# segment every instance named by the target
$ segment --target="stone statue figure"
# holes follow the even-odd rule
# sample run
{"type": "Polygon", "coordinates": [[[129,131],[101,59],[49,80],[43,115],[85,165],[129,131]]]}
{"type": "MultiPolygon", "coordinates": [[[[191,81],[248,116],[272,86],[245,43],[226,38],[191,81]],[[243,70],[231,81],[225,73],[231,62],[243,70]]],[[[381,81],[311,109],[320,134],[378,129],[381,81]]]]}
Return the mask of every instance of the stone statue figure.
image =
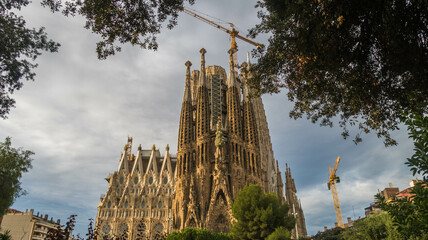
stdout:
{"type": "Polygon", "coordinates": [[[221,130],[221,119],[219,116],[217,123],[217,128],[215,142],[216,150],[215,154],[215,158],[216,162],[222,162],[224,158],[223,153],[223,147],[225,140],[223,134],[221,130]]]}

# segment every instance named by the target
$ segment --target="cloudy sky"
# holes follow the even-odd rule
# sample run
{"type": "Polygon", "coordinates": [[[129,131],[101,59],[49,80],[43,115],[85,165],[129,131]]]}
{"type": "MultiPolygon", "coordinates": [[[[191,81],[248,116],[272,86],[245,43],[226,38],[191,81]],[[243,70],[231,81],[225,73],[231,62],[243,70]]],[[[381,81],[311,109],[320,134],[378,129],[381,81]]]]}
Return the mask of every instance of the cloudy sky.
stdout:
{"type": "MultiPolygon", "coordinates": [[[[186,14],[180,14],[178,26],[171,30],[164,29],[158,38],[159,50],[155,52],[125,45],[121,53],[102,61],[97,59],[95,47],[99,37],[83,28],[84,21],[81,17],[67,18],[44,9],[36,1],[21,11],[30,27],[44,26],[50,37],[62,45],[58,53],[44,53],[38,60],[37,76],[35,82],[26,82],[23,88],[14,94],[17,104],[6,120],[0,120],[0,139],[11,136],[13,146],[35,151],[33,169],[22,178],[23,186],[29,194],[18,199],[12,207],[22,211],[32,208],[41,213],[64,220],[71,214],[78,214],[76,233],[86,233],[87,219],[95,217],[100,195],[105,193],[108,185],[104,178],[117,168],[120,155],[128,136],[134,137],[134,150],[138,144],[149,150],[154,143],[162,151],[168,143],[172,153],[176,151],[178,126],[185,72],[184,63],[189,59],[193,64],[193,69],[198,69],[200,58],[199,50],[203,47],[207,50],[206,59],[208,65],[228,66],[229,35],[186,14]]],[[[325,226],[332,227],[336,220],[331,193],[327,188],[328,168],[339,154],[342,158],[338,172],[341,179],[338,189],[344,218],[364,216],[364,210],[373,200],[373,195],[391,182],[402,189],[406,187],[413,176],[404,164],[405,160],[412,152],[412,146],[404,127],[393,134],[400,144],[396,147],[385,148],[381,140],[373,134],[364,136],[364,141],[356,146],[351,140],[343,140],[338,127],[321,127],[305,119],[293,120],[287,116],[292,106],[283,93],[263,97],[275,158],[279,160],[281,171],[284,172],[286,161],[290,166],[303,207],[309,234],[314,234],[325,226]]],[[[258,22],[254,1],[217,1],[199,0],[191,8],[234,23],[243,35],[258,22]]],[[[252,46],[239,40],[238,61],[246,60],[246,52],[251,50],[252,46]]],[[[255,40],[266,44],[266,35],[255,40]]]]}

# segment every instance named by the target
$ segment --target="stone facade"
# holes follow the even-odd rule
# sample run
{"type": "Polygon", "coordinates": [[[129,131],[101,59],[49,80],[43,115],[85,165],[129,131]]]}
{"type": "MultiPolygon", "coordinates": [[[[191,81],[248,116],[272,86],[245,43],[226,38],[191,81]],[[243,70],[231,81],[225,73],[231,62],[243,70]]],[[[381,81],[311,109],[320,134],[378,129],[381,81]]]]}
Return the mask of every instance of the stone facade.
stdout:
{"type": "Polygon", "coordinates": [[[293,215],[296,219],[296,223],[295,227],[292,231],[292,238],[294,239],[298,239],[307,236],[307,232],[306,228],[305,219],[302,207],[300,201],[297,196],[296,194],[297,192],[294,180],[291,175],[291,171],[287,164],[286,165],[286,169],[285,176],[286,182],[285,186],[286,190],[286,200],[289,206],[289,214],[293,215]]]}
{"type": "MultiPolygon", "coordinates": [[[[246,70],[240,76],[236,73],[233,60],[234,49],[229,50],[229,74],[220,66],[205,66],[205,49],[201,49],[201,63],[200,70],[191,71],[191,62],[186,62],[185,84],[180,118],[177,151],[177,157],[170,156],[168,147],[163,157],[155,147],[151,150],[143,150],[139,147],[136,155],[131,153],[132,139],[128,139],[128,143],[125,147],[120,161],[118,170],[106,179],[109,183],[107,193],[100,199],[96,224],[101,235],[113,235],[131,239],[142,239],[186,227],[207,228],[214,232],[228,232],[233,218],[231,212],[231,202],[236,198],[238,193],[246,184],[260,184],[266,192],[274,192],[280,195],[285,203],[282,178],[277,163],[274,158],[265,114],[261,98],[256,97],[250,98],[251,90],[247,84],[246,70]]],[[[248,69],[248,63],[243,63],[241,69],[248,69]]]]}
{"type": "Polygon", "coordinates": [[[139,146],[136,155],[131,153],[132,142],[132,138],[129,138],[120,159],[119,166],[116,172],[110,175],[105,179],[110,183],[106,195],[101,197],[96,218],[96,226],[100,237],[107,236],[119,236],[123,239],[145,239],[148,237],[154,238],[158,235],[169,232],[171,225],[171,201],[174,193],[175,179],[175,172],[176,158],[169,153],[169,147],[167,146],[164,156],[161,156],[160,151],[153,145],[152,150],[144,150],[139,146]]]}

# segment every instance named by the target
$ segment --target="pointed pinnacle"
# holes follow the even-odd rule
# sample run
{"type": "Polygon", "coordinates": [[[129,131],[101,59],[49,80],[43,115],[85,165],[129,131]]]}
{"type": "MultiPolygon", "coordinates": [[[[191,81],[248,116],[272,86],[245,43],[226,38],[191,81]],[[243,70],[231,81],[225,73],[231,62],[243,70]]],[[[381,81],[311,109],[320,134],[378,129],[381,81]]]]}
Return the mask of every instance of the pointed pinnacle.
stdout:
{"type": "Polygon", "coordinates": [[[199,78],[199,86],[206,86],[205,63],[205,58],[204,53],[205,55],[206,51],[203,47],[200,51],[201,55],[201,68],[199,78]]]}
{"type": "Polygon", "coordinates": [[[187,66],[186,73],[186,85],[190,85],[190,79],[191,77],[190,68],[192,65],[193,64],[189,61],[188,60],[185,64],[186,68],[187,66]]]}

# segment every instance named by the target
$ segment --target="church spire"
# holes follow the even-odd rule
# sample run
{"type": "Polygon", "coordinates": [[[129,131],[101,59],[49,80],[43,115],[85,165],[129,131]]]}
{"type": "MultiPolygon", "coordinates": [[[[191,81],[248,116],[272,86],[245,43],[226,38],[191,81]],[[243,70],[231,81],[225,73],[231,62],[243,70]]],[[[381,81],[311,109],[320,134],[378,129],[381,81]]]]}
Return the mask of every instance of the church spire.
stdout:
{"type": "Polygon", "coordinates": [[[206,76],[205,65],[205,55],[206,51],[203,47],[200,51],[201,55],[201,70],[199,76],[199,82],[196,108],[197,121],[196,128],[197,134],[197,138],[209,133],[209,126],[210,122],[209,115],[209,97],[208,93],[206,76]]]}
{"type": "Polygon", "coordinates": [[[193,134],[192,127],[193,123],[192,114],[192,102],[190,84],[191,77],[190,73],[191,61],[186,61],[185,66],[187,67],[186,72],[186,80],[184,89],[182,106],[180,119],[179,132],[178,147],[178,151],[186,147],[186,144],[190,143],[193,134]]]}
{"type": "Polygon", "coordinates": [[[296,225],[295,229],[293,229],[291,234],[292,238],[296,239],[300,236],[306,236],[307,234],[305,220],[303,210],[300,201],[297,196],[296,193],[297,191],[294,182],[294,180],[291,175],[291,171],[288,165],[286,163],[286,170],[285,174],[286,178],[286,187],[285,192],[286,190],[286,200],[289,206],[293,206],[294,209],[290,208],[289,213],[290,215],[293,211],[298,214],[296,214],[296,225]]]}
{"type": "Polygon", "coordinates": [[[236,81],[234,67],[233,54],[235,49],[231,48],[228,52],[230,56],[229,62],[230,66],[229,73],[229,77],[227,93],[227,109],[228,119],[229,123],[228,124],[229,132],[239,137],[242,137],[241,108],[240,93],[236,81]]]}

